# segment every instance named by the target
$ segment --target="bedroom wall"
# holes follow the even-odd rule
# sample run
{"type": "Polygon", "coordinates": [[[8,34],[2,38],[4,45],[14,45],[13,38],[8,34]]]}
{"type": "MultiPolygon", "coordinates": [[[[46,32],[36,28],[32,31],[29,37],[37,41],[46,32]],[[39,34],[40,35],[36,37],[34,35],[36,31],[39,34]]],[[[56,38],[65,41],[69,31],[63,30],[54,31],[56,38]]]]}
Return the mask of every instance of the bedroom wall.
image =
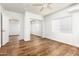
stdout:
{"type": "Polygon", "coordinates": [[[75,5],[69,8],[64,9],[56,13],[52,14],[45,17],[44,24],[46,25],[44,27],[45,27],[45,32],[44,32],[44,36],[53,40],[59,41],[62,42],[79,47],[79,35],[78,35],[79,34],[79,26],[78,25],[79,25],[79,20],[78,19],[79,19],[79,8],[78,7],[79,7],[79,4],[75,5]],[[59,25],[56,25],[57,27],[56,28],[59,27],[60,28],[62,27],[61,31],[60,29],[58,29],[54,31],[52,30],[52,21],[58,20],[59,21],[59,23],[62,23],[62,26],[59,25]],[[71,23],[72,25],[71,25],[71,28],[72,28],[71,31],[68,30],[68,27],[70,28],[69,26],[70,26],[70,23],[71,23]],[[69,20],[72,20],[70,22],[69,21],[65,21],[69,19],[69,20]],[[59,32],[58,30],[60,30],[59,32]],[[66,22],[69,22],[69,23],[66,22]],[[65,19],[67,19],[65,20],[65,19]],[[69,26],[68,25],[69,24],[69,26]],[[68,18],[69,17],[69,18],[68,18]],[[63,22],[63,23],[62,23],[63,22]],[[69,32],[68,32],[69,31],[69,32]]]}

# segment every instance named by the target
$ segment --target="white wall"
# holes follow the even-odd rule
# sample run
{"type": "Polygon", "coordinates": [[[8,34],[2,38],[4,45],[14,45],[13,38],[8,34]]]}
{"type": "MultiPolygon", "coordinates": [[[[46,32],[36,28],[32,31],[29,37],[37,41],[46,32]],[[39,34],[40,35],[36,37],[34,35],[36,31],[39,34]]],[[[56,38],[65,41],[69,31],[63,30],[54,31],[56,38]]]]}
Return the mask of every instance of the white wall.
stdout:
{"type": "Polygon", "coordinates": [[[75,12],[72,13],[73,24],[74,22],[73,27],[73,32],[74,34],[78,34],[79,36],[79,11],[75,12]]]}
{"type": "Polygon", "coordinates": [[[39,15],[32,13],[26,11],[25,13],[24,24],[24,40],[26,41],[30,40],[31,27],[31,22],[29,21],[32,21],[34,19],[39,20],[43,20],[43,17],[39,15]]]}
{"type": "MultiPolygon", "coordinates": [[[[44,36],[53,40],[55,40],[69,44],[76,46],[78,46],[79,48],[79,34],[78,36],[79,30],[79,25],[78,27],[79,23],[79,19],[78,21],[79,17],[79,10],[78,12],[79,9],[78,10],[79,5],[76,6],[78,7],[74,6],[70,8],[65,9],[54,14],[52,14],[48,16],[46,16],[44,22],[45,20],[44,24],[45,24],[44,28],[45,26],[45,33],[44,31],[45,35],[44,36]],[[65,21],[64,20],[66,16],[67,20],[69,16],[72,21],[72,30],[69,34],[69,32],[60,32],[62,31],[58,32],[53,32],[52,29],[52,21],[55,20],[60,20],[61,22],[62,18],[65,23],[65,21]],[[77,12],[73,12],[76,10],[77,12]],[[75,7],[75,8],[74,9],[74,7],[75,7]]],[[[65,26],[65,25],[64,24],[64,26],[65,26]]]]}
{"type": "Polygon", "coordinates": [[[8,19],[9,19],[6,13],[4,11],[2,14],[2,30],[3,30],[2,34],[3,32],[2,37],[2,45],[5,45],[9,40],[9,23],[8,19]]]}
{"type": "MultiPolygon", "coordinates": [[[[3,24],[2,29],[2,34],[3,32],[2,39],[2,45],[4,45],[8,42],[9,38],[8,35],[9,37],[9,33],[8,22],[8,18],[6,14],[4,13],[4,9],[1,5],[0,7],[0,32],[1,30],[1,12],[2,14],[2,26],[3,24]]],[[[0,33],[0,48],[1,46],[1,31],[0,33]]]]}

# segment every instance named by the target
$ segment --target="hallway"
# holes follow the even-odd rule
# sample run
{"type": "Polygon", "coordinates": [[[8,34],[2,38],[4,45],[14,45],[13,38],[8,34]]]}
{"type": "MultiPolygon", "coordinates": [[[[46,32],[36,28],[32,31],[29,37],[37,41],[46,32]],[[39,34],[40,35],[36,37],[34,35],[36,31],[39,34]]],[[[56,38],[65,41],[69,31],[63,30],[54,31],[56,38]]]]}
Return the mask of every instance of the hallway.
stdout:
{"type": "Polygon", "coordinates": [[[20,40],[22,41],[16,41],[17,37],[16,39],[17,36],[14,36],[10,39],[13,41],[10,42],[6,44],[6,45],[1,48],[0,49],[0,55],[4,55],[17,56],[15,55],[21,56],[19,55],[24,56],[74,56],[72,55],[76,56],[74,55],[78,56],[77,55],[79,56],[79,48],[72,46],[66,44],[51,40],[45,38],[41,38],[41,37],[35,35],[31,35],[31,40],[30,41],[26,41],[20,40]],[[14,40],[12,40],[13,39],[15,38],[15,43],[14,40]]]}

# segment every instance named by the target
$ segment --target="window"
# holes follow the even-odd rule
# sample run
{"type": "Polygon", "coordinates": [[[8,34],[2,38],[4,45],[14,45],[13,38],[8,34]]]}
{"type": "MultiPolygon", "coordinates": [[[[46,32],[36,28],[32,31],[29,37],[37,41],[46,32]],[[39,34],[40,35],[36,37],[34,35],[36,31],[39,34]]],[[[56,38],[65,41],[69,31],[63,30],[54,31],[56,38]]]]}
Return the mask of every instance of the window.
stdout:
{"type": "Polygon", "coordinates": [[[52,31],[55,32],[60,32],[60,20],[53,20],[52,23],[52,31]]]}
{"type": "Polygon", "coordinates": [[[71,33],[72,31],[72,21],[71,17],[62,17],[64,18],[57,19],[52,21],[52,30],[53,32],[57,32],[58,34],[58,32],[65,33],[71,33]]]}
{"type": "Polygon", "coordinates": [[[60,27],[61,32],[66,33],[71,33],[72,31],[72,21],[71,17],[66,17],[62,19],[60,25],[61,29],[60,27]]]}

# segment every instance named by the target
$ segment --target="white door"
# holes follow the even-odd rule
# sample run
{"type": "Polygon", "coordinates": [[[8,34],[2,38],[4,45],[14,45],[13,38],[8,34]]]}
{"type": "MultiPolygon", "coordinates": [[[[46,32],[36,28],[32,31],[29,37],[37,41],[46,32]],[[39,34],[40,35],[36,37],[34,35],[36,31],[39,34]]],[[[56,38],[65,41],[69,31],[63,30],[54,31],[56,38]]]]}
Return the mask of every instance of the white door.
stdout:
{"type": "Polygon", "coordinates": [[[4,12],[2,15],[2,45],[5,45],[9,40],[9,21],[8,17],[4,12]]]}

